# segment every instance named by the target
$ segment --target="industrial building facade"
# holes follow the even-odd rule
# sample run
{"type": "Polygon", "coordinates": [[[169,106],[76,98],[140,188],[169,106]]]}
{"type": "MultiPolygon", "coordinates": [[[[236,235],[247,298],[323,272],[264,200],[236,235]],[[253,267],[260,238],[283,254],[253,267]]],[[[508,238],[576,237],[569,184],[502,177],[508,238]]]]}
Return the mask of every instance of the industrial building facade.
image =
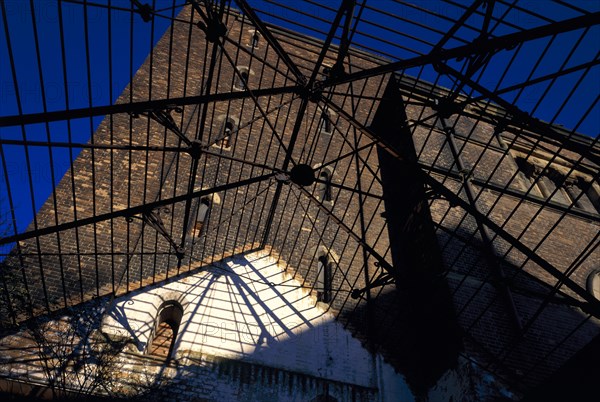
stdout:
{"type": "MultiPolygon", "coordinates": [[[[3,391],[58,396],[137,397],[164,400],[514,400],[529,395],[596,338],[600,331],[599,313],[600,149],[595,140],[521,114],[514,107],[481,100],[405,74],[402,68],[375,73],[390,61],[351,47],[341,21],[352,19],[354,2],[343,2],[334,22],[342,32],[339,46],[263,23],[244,1],[239,10],[193,2],[184,6],[83,149],[25,233],[6,237],[16,245],[3,264],[3,391]]],[[[450,74],[451,64],[433,63],[440,74],[450,74]]],[[[510,49],[509,39],[502,37],[495,48],[510,49]]],[[[151,12],[137,3],[136,19],[151,12]]]]}

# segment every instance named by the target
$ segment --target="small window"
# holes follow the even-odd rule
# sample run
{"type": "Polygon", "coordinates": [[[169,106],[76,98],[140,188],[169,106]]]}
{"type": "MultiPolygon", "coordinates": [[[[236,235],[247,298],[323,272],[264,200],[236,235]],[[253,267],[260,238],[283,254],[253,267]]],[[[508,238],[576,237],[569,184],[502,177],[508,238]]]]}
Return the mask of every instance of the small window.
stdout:
{"type": "Polygon", "coordinates": [[[245,90],[248,88],[249,78],[251,74],[252,76],[252,72],[246,67],[240,66],[242,67],[236,67],[237,71],[234,77],[234,89],[239,90],[245,90]]]}
{"type": "Polygon", "coordinates": [[[317,262],[318,268],[316,288],[317,288],[317,300],[324,303],[330,303],[332,296],[332,265],[329,259],[326,255],[323,255],[318,258],[317,262]]]}
{"type": "Polygon", "coordinates": [[[317,184],[317,198],[323,201],[328,202],[332,202],[331,183],[331,175],[330,171],[326,169],[322,169],[319,174],[319,181],[317,184]]]}
{"type": "Polygon", "coordinates": [[[202,197],[199,203],[198,210],[192,232],[192,237],[194,242],[199,239],[203,232],[203,229],[206,224],[210,211],[211,203],[208,197],[202,197]]]}
{"type": "Polygon", "coordinates": [[[248,72],[246,71],[240,71],[240,74],[238,78],[239,78],[238,85],[241,88],[246,88],[248,83],[248,72]]]}
{"type": "Polygon", "coordinates": [[[328,110],[323,110],[322,114],[321,115],[321,122],[320,120],[321,128],[321,132],[325,134],[330,134],[332,133],[333,125],[331,119],[331,115],[328,110]]]}
{"type": "Polygon", "coordinates": [[[229,150],[231,147],[231,137],[235,127],[234,121],[230,118],[228,118],[223,121],[220,131],[218,139],[214,145],[224,150],[229,150]]]}
{"type": "Polygon", "coordinates": [[[332,68],[331,66],[327,65],[323,65],[321,72],[324,80],[330,77],[331,76],[332,68]]]}
{"type": "Polygon", "coordinates": [[[249,30],[249,39],[246,45],[248,47],[252,49],[252,51],[259,48],[260,38],[261,37],[260,33],[256,30],[249,30]]]}
{"type": "Polygon", "coordinates": [[[587,291],[597,299],[600,300],[600,270],[595,270],[590,273],[587,280],[587,291]]]}
{"type": "Polygon", "coordinates": [[[321,167],[320,163],[313,166],[313,170],[317,173],[317,177],[313,194],[316,199],[328,204],[332,206],[334,202],[332,193],[332,189],[333,169],[329,166],[321,167]]]}
{"type": "Polygon", "coordinates": [[[172,355],[178,331],[183,314],[183,310],[180,304],[175,301],[169,301],[164,303],[160,308],[157,316],[156,325],[152,341],[149,345],[148,354],[168,361],[172,355]]]}

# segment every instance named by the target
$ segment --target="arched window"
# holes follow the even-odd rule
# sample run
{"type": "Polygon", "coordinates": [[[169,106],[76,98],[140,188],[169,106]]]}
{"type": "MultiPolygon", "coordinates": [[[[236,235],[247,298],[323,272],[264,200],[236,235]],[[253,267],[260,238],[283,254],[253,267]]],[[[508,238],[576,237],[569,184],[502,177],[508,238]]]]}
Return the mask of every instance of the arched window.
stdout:
{"type": "Polygon", "coordinates": [[[327,202],[332,202],[331,183],[331,172],[327,169],[321,169],[318,177],[319,181],[317,184],[317,192],[316,197],[321,200],[327,202]]]}
{"type": "Polygon", "coordinates": [[[250,35],[249,38],[248,42],[246,46],[251,48],[253,52],[253,50],[258,49],[260,41],[260,33],[256,30],[253,29],[248,31],[250,35]]]}
{"type": "Polygon", "coordinates": [[[324,303],[330,303],[332,295],[332,265],[327,255],[322,255],[318,257],[317,263],[318,269],[316,285],[317,291],[317,300],[324,303]]]}
{"type": "Polygon", "coordinates": [[[214,127],[214,134],[211,134],[212,140],[212,146],[222,151],[230,151],[234,137],[237,134],[238,122],[237,118],[223,114],[216,117],[214,127]]]}
{"type": "Polygon", "coordinates": [[[321,132],[326,134],[330,134],[332,133],[333,125],[331,120],[331,116],[329,112],[330,111],[324,110],[323,111],[321,115],[321,132]]]}
{"type": "Polygon", "coordinates": [[[244,88],[246,88],[248,83],[248,72],[246,71],[240,71],[239,80],[239,87],[244,88]]]}
{"type": "Polygon", "coordinates": [[[587,281],[587,291],[597,299],[600,300],[600,270],[593,270],[589,275],[587,281]]]}
{"type": "Polygon", "coordinates": [[[183,314],[183,309],[179,303],[175,301],[167,301],[159,308],[153,337],[148,350],[148,354],[167,360],[172,356],[176,338],[183,314]]]}
{"type": "Polygon", "coordinates": [[[204,197],[200,199],[197,213],[196,218],[192,232],[192,236],[194,241],[198,239],[201,235],[209,215],[211,205],[211,201],[208,197],[204,197]]]}
{"type": "Polygon", "coordinates": [[[232,118],[227,118],[223,121],[218,138],[221,138],[215,142],[216,146],[222,149],[227,150],[231,147],[231,139],[232,133],[235,128],[235,124],[232,118]]]}
{"type": "Polygon", "coordinates": [[[252,71],[247,68],[249,67],[241,66],[236,67],[237,72],[235,73],[234,82],[234,89],[239,90],[247,90],[250,75],[252,75],[252,71]]]}

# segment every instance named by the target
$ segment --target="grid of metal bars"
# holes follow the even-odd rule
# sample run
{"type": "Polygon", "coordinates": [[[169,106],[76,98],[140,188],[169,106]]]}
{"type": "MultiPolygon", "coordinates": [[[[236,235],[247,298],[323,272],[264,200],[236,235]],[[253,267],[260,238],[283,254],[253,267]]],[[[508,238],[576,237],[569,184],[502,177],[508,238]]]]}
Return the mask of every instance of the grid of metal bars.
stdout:
{"type": "MultiPolygon", "coordinates": [[[[3,84],[6,94],[0,119],[0,158],[4,177],[2,308],[11,326],[32,315],[56,310],[106,294],[117,295],[201,267],[232,254],[270,247],[307,289],[315,291],[318,247],[325,247],[333,263],[332,307],[340,318],[351,315],[387,289],[394,272],[383,211],[384,190],[377,161],[377,146],[397,157],[399,153],[369,128],[388,81],[396,76],[405,106],[412,111],[406,126],[414,136],[419,165],[407,167],[440,197],[429,199],[442,255],[452,255],[445,267],[454,297],[469,294],[456,310],[469,337],[497,306],[507,302],[518,334],[496,351],[484,351],[493,357],[485,368],[502,375],[552,302],[581,307],[582,319],[558,342],[529,365],[519,383],[529,384],[554,353],[600,314],[600,302],[586,290],[578,273],[590,271],[599,254],[598,210],[580,208],[578,200],[588,196],[583,190],[567,203],[555,201],[561,186],[540,197],[537,181],[523,184],[518,168],[502,178],[516,148],[528,160],[546,154],[541,171],[563,165],[563,176],[587,176],[591,190],[599,185],[598,88],[598,3],[575,5],[558,0],[537,11],[515,1],[475,1],[469,6],[449,0],[419,6],[400,0],[387,3],[343,0],[337,7],[319,2],[173,1],[168,7],[162,3],[62,0],[53,5],[58,27],[52,44],[39,30],[41,8],[37,2],[1,2],[3,33],[3,84]],[[576,243],[576,254],[558,265],[547,249],[557,228],[576,219],[590,231],[576,243]],[[20,76],[24,60],[14,26],[25,15],[34,69],[27,70],[40,87],[33,106],[27,103],[27,82],[20,76]],[[335,179],[319,183],[331,187],[331,204],[313,187],[298,186],[289,176],[298,164],[332,171],[335,179]],[[204,196],[213,206],[200,240],[190,242],[190,231],[204,196]],[[513,298],[519,291],[542,300],[524,319],[513,298]],[[499,274],[503,281],[472,320],[469,311],[499,274]],[[51,188],[45,193],[37,189],[35,158],[44,162],[51,188]],[[235,118],[230,151],[223,150],[222,116],[235,118]],[[114,86],[118,68],[126,64],[129,85],[118,99],[114,86]],[[105,67],[107,96],[96,100],[93,77],[105,67]],[[71,22],[79,15],[82,51],[73,50],[71,22]],[[72,99],[74,76],[83,79],[83,99],[72,99]],[[135,74],[138,48],[150,52],[140,73],[135,74]],[[517,288],[522,277],[534,281],[536,286],[517,288]],[[59,92],[62,103],[51,102],[50,88],[59,92]],[[173,24],[159,40],[159,24],[173,24]],[[83,66],[73,71],[73,51],[83,66]],[[542,231],[534,242],[526,238],[531,231],[542,231]],[[56,166],[56,158],[69,162],[66,170],[56,166]],[[508,198],[512,204],[498,217],[499,210],[508,198]],[[50,74],[45,68],[49,62],[60,66],[50,74]],[[323,134],[324,118],[331,127],[331,134],[323,134]],[[105,27],[100,33],[89,26],[93,22],[105,27]],[[23,168],[21,181],[12,164],[23,168]],[[256,44],[247,32],[261,34],[256,44]],[[351,297],[356,289],[363,291],[358,299],[351,297]],[[46,77],[53,74],[59,90],[46,77]],[[524,219],[523,209],[534,211],[524,219]],[[479,285],[470,290],[473,277],[479,285]]],[[[373,331],[385,331],[391,322],[379,321],[373,331]]],[[[600,200],[589,198],[600,209],[600,200]]]]}

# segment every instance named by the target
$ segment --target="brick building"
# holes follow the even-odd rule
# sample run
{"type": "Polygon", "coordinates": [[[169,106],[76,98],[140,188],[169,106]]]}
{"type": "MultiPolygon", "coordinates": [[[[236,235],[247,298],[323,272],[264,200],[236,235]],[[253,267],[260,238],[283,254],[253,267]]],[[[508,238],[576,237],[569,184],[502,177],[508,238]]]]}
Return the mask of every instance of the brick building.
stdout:
{"type": "MultiPolygon", "coordinates": [[[[3,263],[2,320],[7,332],[2,341],[4,391],[27,394],[114,397],[138,397],[171,400],[484,400],[531,398],[564,368],[583,364],[578,352],[596,344],[600,330],[599,311],[600,148],[596,140],[521,114],[516,105],[487,101],[411,76],[406,67],[389,69],[389,59],[347,45],[352,2],[342,2],[334,24],[340,24],[340,45],[263,23],[245,2],[239,2],[241,11],[187,3],[114,104],[107,108],[80,113],[107,115],[25,232],[3,239],[17,244],[3,263]],[[40,356],[41,344],[54,345],[54,351],[40,356]]],[[[456,53],[441,59],[440,74],[450,72],[456,53]]],[[[504,48],[536,37],[501,37],[504,48]]],[[[138,4],[136,18],[151,19],[152,11],[138,4]]],[[[589,14],[572,23],[587,27],[589,14]]],[[[463,58],[474,51],[465,44],[463,58]]],[[[45,113],[40,122],[55,118],[45,113]]]]}

